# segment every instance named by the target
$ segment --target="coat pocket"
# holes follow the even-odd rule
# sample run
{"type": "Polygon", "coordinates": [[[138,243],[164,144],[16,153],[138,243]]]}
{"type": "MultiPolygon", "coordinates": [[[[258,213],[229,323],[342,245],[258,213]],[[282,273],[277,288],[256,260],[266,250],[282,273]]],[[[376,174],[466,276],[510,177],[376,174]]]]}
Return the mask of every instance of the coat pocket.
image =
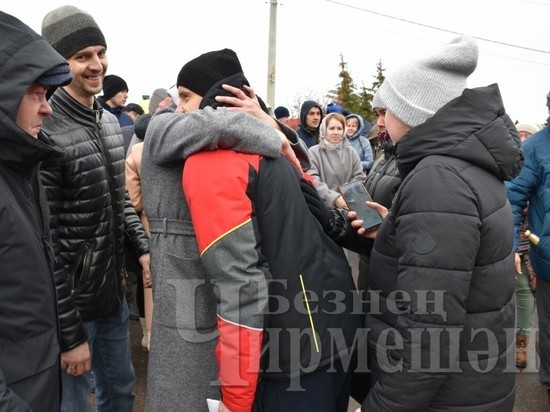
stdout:
{"type": "Polygon", "coordinates": [[[56,332],[53,328],[36,335],[32,335],[20,340],[14,341],[3,340],[0,336],[0,365],[8,385],[12,383],[17,382],[35,375],[55,365],[58,360],[59,354],[59,349],[56,332]]]}
{"type": "Polygon", "coordinates": [[[70,272],[69,279],[72,295],[76,294],[83,286],[87,280],[89,275],[92,257],[92,247],[90,243],[84,242],[80,247],[78,251],[74,266],[70,272]]]}

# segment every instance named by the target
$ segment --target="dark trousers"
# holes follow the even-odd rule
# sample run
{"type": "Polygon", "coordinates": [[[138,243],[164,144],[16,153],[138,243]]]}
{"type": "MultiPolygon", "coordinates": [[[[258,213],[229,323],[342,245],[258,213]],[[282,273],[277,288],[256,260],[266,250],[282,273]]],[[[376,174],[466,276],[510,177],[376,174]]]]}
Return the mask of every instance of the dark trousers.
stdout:
{"type": "Polygon", "coordinates": [[[127,275],[126,280],[126,299],[129,306],[131,318],[137,315],[142,318],[144,317],[144,303],[143,286],[141,265],[139,263],[139,257],[132,246],[127,243],[126,248],[125,262],[127,275]]]}
{"type": "Polygon", "coordinates": [[[535,290],[537,311],[539,320],[539,346],[540,364],[539,371],[540,383],[546,390],[550,390],[550,281],[545,280],[538,276],[536,291],[535,290]]]}
{"type": "Polygon", "coordinates": [[[291,385],[290,380],[277,380],[265,379],[261,381],[256,401],[256,412],[301,412],[305,411],[326,412],[347,412],[350,393],[350,373],[344,370],[340,360],[334,362],[334,368],[327,368],[299,377],[299,385],[304,391],[288,390],[291,385]]]}

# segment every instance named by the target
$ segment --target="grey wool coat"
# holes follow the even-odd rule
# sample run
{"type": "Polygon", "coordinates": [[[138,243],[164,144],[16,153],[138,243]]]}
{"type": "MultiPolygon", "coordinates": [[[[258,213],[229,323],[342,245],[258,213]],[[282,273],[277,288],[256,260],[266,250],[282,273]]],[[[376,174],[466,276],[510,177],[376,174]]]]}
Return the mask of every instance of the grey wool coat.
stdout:
{"type": "Polygon", "coordinates": [[[279,156],[281,148],[280,138],[273,128],[267,126],[245,113],[207,108],[183,115],[165,112],[155,115],[151,121],[145,138],[141,169],[144,208],[150,224],[151,233],[150,248],[155,308],[153,318],[151,348],[149,356],[146,411],[207,411],[206,398],[220,399],[215,352],[217,341],[216,310],[216,300],[212,286],[208,283],[201,264],[189,210],[182,189],[182,174],[185,158],[198,151],[226,148],[274,157],[279,156]]]}

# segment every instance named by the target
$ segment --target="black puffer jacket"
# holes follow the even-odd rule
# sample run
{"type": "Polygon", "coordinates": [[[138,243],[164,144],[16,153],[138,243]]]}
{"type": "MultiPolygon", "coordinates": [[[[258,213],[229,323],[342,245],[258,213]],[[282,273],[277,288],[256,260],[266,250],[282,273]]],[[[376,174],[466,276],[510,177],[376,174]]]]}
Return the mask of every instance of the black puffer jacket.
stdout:
{"type": "Polygon", "coordinates": [[[65,150],[62,165],[44,164],[42,176],[50,207],[52,238],[57,259],[56,280],[59,298],[59,311],[63,352],[73,348],[87,339],[80,320],[92,320],[111,313],[121,307],[124,290],[124,241],[125,233],[130,237],[139,255],[148,252],[148,241],[140,221],[125,191],[123,140],[118,122],[114,116],[100,108],[96,102],[93,110],[80,104],[62,89],[58,89],[49,102],[53,110],[53,116],[44,123],[44,129],[55,143],[65,150]]]}
{"type": "Polygon", "coordinates": [[[66,62],[43,39],[15,18],[0,12],[0,79],[0,143],[0,411],[29,411],[42,412],[59,411],[59,348],[54,275],[54,257],[49,234],[49,219],[48,206],[38,174],[40,163],[46,159],[61,160],[62,152],[54,147],[42,133],[35,139],[16,124],[17,115],[22,97],[34,80],[48,70],[66,62]]]}
{"type": "Polygon", "coordinates": [[[393,201],[391,212],[379,230],[371,256],[370,291],[379,295],[380,300],[370,299],[367,320],[373,386],[363,405],[364,411],[438,411],[503,412],[512,410],[514,401],[515,366],[506,354],[513,350],[514,310],[514,270],[512,214],[503,182],[517,175],[522,163],[519,138],[512,122],[505,113],[497,85],[467,90],[442,108],[430,120],[410,130],[397,144],[397,165],[404,179],[393,201]]]}
{"type": "Polygon", "coordinates": [[[381,204],[390,210],[392,202],[394,196],[401,183],[402,179],[398,170],[395,155],[395,148],[391,141],[384,144],[384,154],[376,160],[367,176],[365,186],[374,201],[381,204]]]}
{"type": "MultiPolygon", "coordinates": [[[[392,142],[389,141],[384,144],[383,155],[376,160],[372,168],[367,176],[365,186],[374,201],[384,206],[391,210],[392,201],[401,183],[402,179],[398,169],[395,154],[395,148],[392,142]]],[[[361,250],[359,268],[358,286],[359,290],[365,290],[367,286],[369,277],[369,267],[370,255],[373,243],[370,239],[362,242],[365,247],[361,250]]]]}

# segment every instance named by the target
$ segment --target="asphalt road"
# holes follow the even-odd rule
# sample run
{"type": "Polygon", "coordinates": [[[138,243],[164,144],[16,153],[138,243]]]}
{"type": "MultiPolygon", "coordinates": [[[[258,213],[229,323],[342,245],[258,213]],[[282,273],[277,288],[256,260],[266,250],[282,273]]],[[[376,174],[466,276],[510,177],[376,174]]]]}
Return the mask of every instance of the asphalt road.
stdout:
{"type": "MultiPolygon", "coordinates": [[[[546,394],[539,384],[537,369],[538,365],[538,360],[536,354],[534,332],[529,345],[529,363],[526,369],[522,372],[517,372],[516,387],[516,402],[513,412],[549,412],[550,408],[546,394]]],[[[130,330],[132,346],[132,357],[134,366],[136,373],[135,401],[134,412],[143,412],[145,409],[145,397],[148,354],[142,351],[140,346],[141,336],[141,327],[139,321],[130,321],[130,330]]],[[[352,400],[350,402],[349,411],[353,412],[360,406],[352,400]]]]}

